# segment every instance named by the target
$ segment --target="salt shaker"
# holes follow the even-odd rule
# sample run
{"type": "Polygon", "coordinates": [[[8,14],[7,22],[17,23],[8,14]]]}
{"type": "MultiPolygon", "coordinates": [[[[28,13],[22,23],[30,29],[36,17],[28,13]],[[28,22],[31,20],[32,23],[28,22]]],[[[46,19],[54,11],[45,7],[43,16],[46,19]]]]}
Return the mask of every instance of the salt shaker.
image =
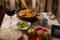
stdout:
{"type": "Polygon", "coordinates": [[[53,15],[49,18],[52,20],[56,19],[55,18],[55,16],[53,15]]]}
{"type": "Polygon", "coordinates": [[[50,17],[52,14],[53,13],[49,12],[46,14],[50,17]]]}
{"type": "Polygon", "coordinates": [[[40,20],[40,25],[44,27],[47,26],[47,22],[48,22],[46,17],[42,17],[40,20]]]}

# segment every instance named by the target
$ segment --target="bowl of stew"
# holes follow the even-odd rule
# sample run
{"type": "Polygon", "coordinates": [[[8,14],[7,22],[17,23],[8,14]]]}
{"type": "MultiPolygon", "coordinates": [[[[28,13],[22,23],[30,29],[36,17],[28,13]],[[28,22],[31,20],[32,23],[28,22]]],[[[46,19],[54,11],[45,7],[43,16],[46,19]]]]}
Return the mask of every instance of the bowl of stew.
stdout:
{"type": "Polygon", "coordinates": [[[30,11],[33,9],[25,9],[18,11],[18,18],[25,21],[32,22],[36,21],[37,20],[36,15],[37,15],[35,11],[30,11]]]}

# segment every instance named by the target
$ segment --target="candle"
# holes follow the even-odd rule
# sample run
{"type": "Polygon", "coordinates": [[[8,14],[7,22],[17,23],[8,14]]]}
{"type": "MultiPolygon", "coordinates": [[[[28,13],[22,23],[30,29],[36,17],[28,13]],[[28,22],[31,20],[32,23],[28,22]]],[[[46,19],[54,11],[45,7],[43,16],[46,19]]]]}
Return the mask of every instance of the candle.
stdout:
{"type": "Polygon", "coordinates": [[[32,0],[32,8],[35,9],[36,9],[36,1],[38,0],[32,0]]]}
{"type": "Polygon", "coordinates": [[[15,9],[15,0],[9,0],[10,6],[11,9],[15,9]]]}

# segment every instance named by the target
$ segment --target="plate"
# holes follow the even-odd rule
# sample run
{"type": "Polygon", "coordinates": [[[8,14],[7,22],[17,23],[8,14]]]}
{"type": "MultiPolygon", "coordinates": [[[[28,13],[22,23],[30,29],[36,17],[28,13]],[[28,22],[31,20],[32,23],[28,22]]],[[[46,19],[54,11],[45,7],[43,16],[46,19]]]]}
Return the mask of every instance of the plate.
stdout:
{"type": "Polygon", "coordinates": [[[26,30],[30,27],[31,23],[26,21],[21,21],[17,22],[17,28],[21,30],[26,30]]]}

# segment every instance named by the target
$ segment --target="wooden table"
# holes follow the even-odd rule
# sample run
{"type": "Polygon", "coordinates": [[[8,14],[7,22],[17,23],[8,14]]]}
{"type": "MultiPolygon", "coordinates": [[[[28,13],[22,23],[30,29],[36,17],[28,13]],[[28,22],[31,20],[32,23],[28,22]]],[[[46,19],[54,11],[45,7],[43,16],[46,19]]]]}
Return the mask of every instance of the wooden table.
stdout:
{"type": "MultiPolygon", "coordinates": [[[[4,28],[9,28],[10,26],[11,21],[12,23],[12,24],[11,28],[16,29],[17,28],[16,24],[19,20],[20,21],[17,17],[16,13],[14,16],[13,15],[11,20],[9,16],[8,17],[6,13],[2,23],[1,28],[6,29],[4,28]]],[[[44,28],[46,28],[50,30],[51,33],[51,28],[52,24],[57,25],[59,25],[58,21],[56,20],[58,19],[52,20],[50,20],[47,15],[47,13],[42,13],[48,20],[48,26],[44,28]]],[[[36,22],[34,23],[33,23],[32,27],[40,27],[40,24],[39,26],[37,22],[36,22]]]]}

